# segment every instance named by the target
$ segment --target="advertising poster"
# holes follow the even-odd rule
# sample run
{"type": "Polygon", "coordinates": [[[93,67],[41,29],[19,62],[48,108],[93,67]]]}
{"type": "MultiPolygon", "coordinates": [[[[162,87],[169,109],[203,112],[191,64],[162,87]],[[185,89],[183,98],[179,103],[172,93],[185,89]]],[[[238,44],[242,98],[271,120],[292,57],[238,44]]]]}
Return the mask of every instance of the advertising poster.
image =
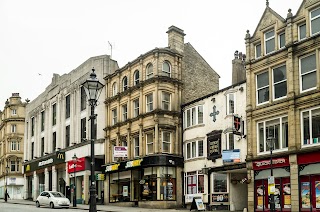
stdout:
{"type": "Polygon", "coordinates": [[[262,185],[258,186],[257,187],[257,209],[263,209],[263,202],[264,190],[264,186],[262,185]]]}
{"type": "Polygon", "coordinates": [[[283,184],[283,188],[284,202],[284,208],[291,208],[291,188],[290,183],[285,183],[287,184],[283,184]]]}
{"type": "Polygon", "coordinates": [[[123,186],[123,196],[126,197],[128,196],[128,186],[123,186]]]}
{"type": "Polygon", "coordinates": [[[308,182],[301,182],[301,202],[302,208],[310,208],[310,183],[308,182]]]}
{"type": "Polygon", "coordinates": [[[275,208],[281,208],[280,201],[280,184],[276,184],[275,186],[274,199],[275,204],[275,208]]]}
{"type": "Polygon", "coordinates": [[[315,181],[315,188],[316,202],[316,208],[319,209],[320,207],[320,181],[315,181]]]}

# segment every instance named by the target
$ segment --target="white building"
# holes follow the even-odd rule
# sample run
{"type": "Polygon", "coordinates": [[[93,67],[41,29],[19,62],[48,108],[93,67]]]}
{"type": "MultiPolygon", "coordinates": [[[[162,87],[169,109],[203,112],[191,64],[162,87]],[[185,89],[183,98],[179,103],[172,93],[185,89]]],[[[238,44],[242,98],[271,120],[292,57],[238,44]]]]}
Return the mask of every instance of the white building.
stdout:
{"type": "MultiPolygon", "coordinates": [[[[89,117],[91,112],[88,104],[86,95],[81,85],[84,81],[88,79],[93,67],[99,81],[105,84],[104,77],[118,69],[117,61],[112,60],[108,55],[104,55],[91,58],[69,73],[61,76],[54,74],[50,85],[48,85],[45,91],[27,105],[26,109],[26,113],[24,157],[24,169],[25,199],[35,199],[41,191],[46,190],[60,191],[72,200],[74,179],[74,170],[76,173],[76,197],[78,202],[87,202],[89,197],[90,173],[90,158],[91,154],[90,145],[90,140],[91,131],[89,117]],[[75,170],[72,162],[72,158],[75,153],[78,158],[77,168],[75,170]]],[[[95,130],[95,153],[96,173],[102,173],[101,165],[104,164],[104,157],[105,151],[104,144],[105,110],[104,100],[105,96],[105,89],[103,89],[98,101],[99,103],[94,112],[97,116],[95,130]]],[[[103,183],[98,181],[97,184],[97,193],[100,198],[103,188],[103,183]]]]}
{"type": "Polygon", "coordinates": [[[246,132],[246,82],[241,79],[245,78],[244,61],[244,56],[236,52],[235,57],[233,61],[234,65],[241,65],[239,77],[234,81],[242,81],[223,89],[198,99],[182,106],[184,130],[183,131],[184,155],[185,161],[184,170],[185,174],[184,179],[184,185],[185,203],[190,204],[194,197],[201,197],[204,203],[211,206],[211,209],[242,210],[247,207],[247,184],[252,180],[247,178],[246,160],[247,149],[246,132]]]}

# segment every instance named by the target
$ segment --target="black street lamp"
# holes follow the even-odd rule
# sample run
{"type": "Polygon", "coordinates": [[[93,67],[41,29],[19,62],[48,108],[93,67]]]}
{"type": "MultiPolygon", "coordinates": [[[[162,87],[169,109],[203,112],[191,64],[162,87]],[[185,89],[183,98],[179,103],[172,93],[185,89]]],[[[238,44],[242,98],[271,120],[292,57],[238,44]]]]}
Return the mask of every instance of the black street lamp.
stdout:
{"type": "Polygon", "coordinates": [[[6,167],[5,166],[6,171],[5,182],[5,196],[4,199],[6,203],[8,198],[7,185],[7,180],[9,169],[8,163],[6,167]]]}
{"type": "Polygon", "coordinates": [[[73,163],[74,167],[74,187],[73,191],[74,189],[73,200],[73,207],[76,207],[77,206],[76,199],[76,171],[77,159],[78,159],[75,153],[74,156],[72,158],[73,163]]]}
{"type": "MultiPolygon", "coordinates": [[[[269,146],[270,152],[270,165],[271,175],[271,179],[274,180],[273,175],[273,169],[272,152],[274,148],[275,140],[275,138],[274,137],[271,137],[267,138],[267,145],[269,146]]],[[[274,195],[274,191],[273,191],[271,192],[270,193],[270,212],[275,212],[275,204],[274,195]]],[[[273,181],[273,187],[274,185],[275,181],[274,183],[273,181]]],[[[271,190],[270,188],[269,190],[271,190]]]]}
{"type": "Polygon", "coordinates": [[[93,72],[96,70],[92,69],[92,73],[90,74],[90,78],[85,81],[82,85],[83,86],[87,96],[89,104],[91,107],[91,113],[90,117],[91,123],[91,176],[90,195],[90,199],[89,212],[95,212],[97,211],[96,206],[96,195],[95,174],[95,163],[94,142],[94,121],[96,117],[94,113],[94,109],[97,104],[98,99],[101,93],[102,89],[104,85],[100,83],[96,76],[97,75],[93,72]]]}

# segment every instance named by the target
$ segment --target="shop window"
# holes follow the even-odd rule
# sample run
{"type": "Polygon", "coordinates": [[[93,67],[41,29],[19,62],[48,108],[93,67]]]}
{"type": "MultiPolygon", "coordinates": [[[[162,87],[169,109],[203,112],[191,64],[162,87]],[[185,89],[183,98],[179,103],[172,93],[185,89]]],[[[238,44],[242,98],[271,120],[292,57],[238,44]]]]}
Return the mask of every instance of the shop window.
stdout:
{"type": "Polygon", "coordinates": [[[188,109],[184,111],[184,122],[185,128],[200,124],[204,123],[203,122],[203,105],[199,105],[188,109]]]}
{"type": "Polygon", "coordinates": [[[160,200],[176,200],[176,177],[175,173],[176,171],[174,167],[159,167],[159,172],[160,176],[159,176],[161,184],[160,185],[160,200]]]}
{"type": "Polygon", "coordinates": [[[214,174],[213,177],[213,187],[214,192],[220,192],[218,193],[224,192],[228,192],[227,179],[227,174],[214,174]]]}
{"type": "Polygon", "coordinates": [[[302,144],[303,146],[316,145],[320,143],[320,108],[314,108],[316,109],[312,109],[305,111],[302,112],[302,132],[303,134],[302,139],[303,137],[302,144]]]}
{"type": "Polygon", "coordinates": [[[144,184],[141,185],[141,194],[142,200],[157,200],[157,169],[152,167],[151,167],[144,169],[144,177],[143,175],[144,184]]]}
{"type": "Polygon", "coordinates": [[[131,180],[131,172],[129,171],[125,171],[123,172],[122,172],[110,174],[110,202],[128,202],[130,201],[131,187],[130,188],[131,180]]]}
{"type": "Polygon", "coordinates": [[[268,146],[267,145],[267,139],[273,138],[275,142],[274,141],[274,146],[273,150],[279,150],[284,149],[288,147],[288,118],[286,117],[283,117],[275,119],[258,123],[258,139],[259,147],[258,152],[262,153],[263,152],[269,152],[270,150],[268,146]]]}
{"type": "Polygon", "coordinates": [[[193,172],[187,172],[185,176],[185,180],[186,184],[185,183],[186,189],[186,194],[191,194],[204,193],[204,175],[199,173],[200,172],[195,171],[193,172]]]}

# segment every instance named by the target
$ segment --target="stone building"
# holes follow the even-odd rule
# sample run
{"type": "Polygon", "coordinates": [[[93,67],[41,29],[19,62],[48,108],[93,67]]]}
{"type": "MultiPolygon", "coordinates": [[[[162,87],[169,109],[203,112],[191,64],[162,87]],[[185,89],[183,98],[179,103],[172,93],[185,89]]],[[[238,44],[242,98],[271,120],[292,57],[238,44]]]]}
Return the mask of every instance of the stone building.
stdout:
{"type": "Polygon", "coordinates": [[[268,1],[264,12],[254,33],[250,35],[248,30],[245,38],[246,44],[247,94],[247,116],[248,150],[247,161],[248,175],[253,178],[253,182],[248,185],[248,211],[270,211],[270,195],[273,194],[277,211],[320,211],[320,190],[319,186],[320,178],[320,56],[320,0],[304,0],[294,16],[289,8],[286,18],[282,17],[270,8],[268,1]]]}
{"type": "Polygon", "coordinates": [[[246,178],[247,169],[245,160],[247,153],[246,128],[246,102],[244,101],[246,97],[245,68],[244,63],[245,55],[236,51],[233,63],[232,85],[182,105],[183,117],[183,130],[184,176],[184,185],[183,190],[186,204],[190,207],[194,197],[200,197],[207,206],[212,210],[242,210],[247,207],[247,183],[251,180],[246,178]]]}
{"type": "Polygon", "coordinates": [[[168,31],[168,48],[156,48],[147,52],[105,78],[106,82],[106,126],[105,130],[106,134],[105,170],[106,174],[105,189],[105,203],[121,205],[139,205],[140,207],[169,208],[181,207],[183,200],[182,186],[183,182],[182,127],[181,120],[181,104],[192,100],[217,90],[219,86],[219,76],[206,62],[190,43],[184,43],[184,31],[172,25],[168,31]]]}
{"type": "MultiPolygon", "coordinates": [[[[87,203],[89,198],[90,172],[91,151],[90,150],[91,128],[89,118],[91,112],[87,101],[87,97],[82,86],[83,82],[88,79],[93,67],[99,81],[105,84],[103,78],[112,73],[118,68],[117,62],[113,60],[107,55],[103,55],[90,58],[78,67],[67,74],[59,75],[54,73],[51,84],[46,87],[45,91],[27,105],[26,110],[25,144],[24,149],[25,152],[24,159],[25,198],[35,200],[41,191],[46,190],[60,191],[70,199],[75,195],[78,203],[87,203]],[[78,158],[76,166],[73,163],[72,158],[75,154],[78,158]]],[[[95,109],[95,114],[98,114],[94,128],[95,150],[95,173],[102,173],[101,167],[104,163],[104,133],[103,129],[106,121],[104,101],[105,97],[105,91],[103,90],[98,101],[100,103],[95,109]]],[[[98,199],[101,199],[101,194],[103,190],[103,182],[97,181],[96,185],[97,189],[98,199]]]]}
{"type": "Polygon", "coordinates": [[[5,103],[4,111],[0,111],[0,198],[4,198],[6,188],[11,199],[23,199],[24,195],[23,190],[24,182],[22,172],[22,166],[24,150],[24,137],[25,115],[25,109],[27,102],[22,102],[19,93],[12,93],[12,95],[5,103]]]}

